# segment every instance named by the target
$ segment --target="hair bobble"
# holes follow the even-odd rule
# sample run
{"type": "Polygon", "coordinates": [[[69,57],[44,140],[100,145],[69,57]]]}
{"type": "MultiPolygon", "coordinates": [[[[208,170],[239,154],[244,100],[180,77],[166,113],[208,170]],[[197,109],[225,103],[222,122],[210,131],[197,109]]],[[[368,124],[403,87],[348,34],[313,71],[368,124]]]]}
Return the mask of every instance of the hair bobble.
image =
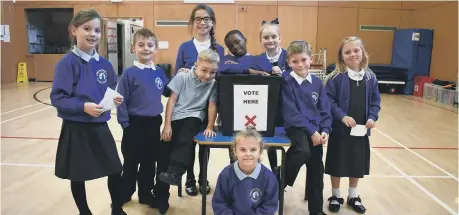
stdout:
{"type": "MultiPolygon", "coordinates": [[[[279,22],[278,18],[277,18],[273,20],[269,23],[272,24],[279,24],[279,22]]],[[[266,22],[264,19],[261,24],[263,25],[267,23],[269,22],[266,22]]]]}

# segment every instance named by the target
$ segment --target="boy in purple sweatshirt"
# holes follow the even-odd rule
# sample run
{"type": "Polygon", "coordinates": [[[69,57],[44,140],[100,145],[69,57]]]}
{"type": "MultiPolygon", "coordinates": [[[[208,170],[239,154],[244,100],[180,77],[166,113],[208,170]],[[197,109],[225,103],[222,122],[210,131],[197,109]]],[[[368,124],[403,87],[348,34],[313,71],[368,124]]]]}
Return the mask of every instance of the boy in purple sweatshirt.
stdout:
{"type": "Polygon", "coordinates": [[[269,75],[269,73],[256,68],[261,68],[261,65],[256,65],[259,63],[258,56],[254,56],[248,53],[246,48],[247,40],[243,34],[238,30],[230,30],[226,35],[224,40],[227,47],[231,54],[225,55],[220,62],[219,69],[219,74],[242,74],[265,75],[269,75]]]}
{"type": "Polygon", "coordinates": [[[310,214],[317,215],[323,215],[323,182],[324,168],[322,160],[323,153],[323,149],[322,145],[327,143],[332,121],[330,105],[325,89],[321,80],[308,72],[312,58],[311,56],[312,52],[310,45],[304,41],[294,41],[290,45],[287,51],[289,64],[293,71],[285,77],[281,92],[283,102],[282,109],[284,124],[288,137],[291,139],[292,145],[287,152],[286,156],[286,185],[293,186],[297,175],[302,165],[306,163],[307,169],[307,183],[308,207],[310,214]]]}
{"type": "MultiPolygon", "coordinates": [[[[123,129],[123,136],[121,146],[124,159],[123,170],[124,197],[123,202],[129,202],[136,189],[136,182],[138,182],[138,193],[139,203],[157,207],[156,199],[152,193],[152,189],[157,198],[161,199],[166,193],[158,193],[159,190],[167,189],[167,185],[163,185],[164,189],[153,189],[157,162],[159,170],[161,164],[161,160],[167,159],[164,147],[164,143],[160,142],[160,127],[162,123],[162,118],[163,106],[161,102],[161,97],[165,91],[165,89],[168,79],[162,69],[154,65],[153,57],[156,52],[158,40],[154,33],[146,28],[137,31],[133,36],[133,47],[138,61],[135,61],[133,66],[126,69],[123,73],[117,91],[124,97],[125,102],[118,107],[117,114],[118,121],[123,129]]],[[[161,183],[157,183],[156,187],[162,186],[161,183]]]]}

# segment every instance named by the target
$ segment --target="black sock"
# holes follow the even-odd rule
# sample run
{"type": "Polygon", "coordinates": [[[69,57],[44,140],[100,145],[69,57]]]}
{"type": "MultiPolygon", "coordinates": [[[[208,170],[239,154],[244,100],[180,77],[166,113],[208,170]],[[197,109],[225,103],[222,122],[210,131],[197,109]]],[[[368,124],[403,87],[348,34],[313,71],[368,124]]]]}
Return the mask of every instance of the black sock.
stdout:
{"type": "Polygon", "coordinates": [[[79,211],[81,215],[88,215],[92,214],[88,206],[86,196],[85,187],[85,183],[84,181],[80,182],[71,181],[71,188],[72,194],[79,211]]]}
{"type": "Polygon", "coordinates": [[[112,210],[119,211],[122,209],[122,205],[121,200],[122,194],[121,190],[122,186],[121,173],[116,173],[118,174],[115,174],[108,176],[108,187],[112,202],[112,210]]]}

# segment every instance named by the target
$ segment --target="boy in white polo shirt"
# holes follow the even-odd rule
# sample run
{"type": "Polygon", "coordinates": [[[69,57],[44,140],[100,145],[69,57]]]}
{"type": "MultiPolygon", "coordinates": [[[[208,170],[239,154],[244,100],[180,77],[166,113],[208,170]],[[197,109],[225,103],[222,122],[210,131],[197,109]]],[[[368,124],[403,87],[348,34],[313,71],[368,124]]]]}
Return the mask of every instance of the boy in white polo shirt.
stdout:
{"type": "Polygon", "coordinates": [[[217,113],[216,101],[217,99],[217,87],[215,77],[220,59],[218,53],[210,49],[199,52],[198,58],[194,66],[190,72],[182,72],[177,74],[168,86],[171,91],[171,94],[167,103],[166,111],[165,122],[162,134],[162,140],[172,142],[172,150],[170,155],[169,164],[166,171],[159,174],[158,178],[165,183],[178,186],[183,175],[191,162],[192,139],[199,131],[202,122],[205,117],[205,108],[208,101],[208,124],[204,134],[206,136],[215,136],[214,125],[217,113]]]}

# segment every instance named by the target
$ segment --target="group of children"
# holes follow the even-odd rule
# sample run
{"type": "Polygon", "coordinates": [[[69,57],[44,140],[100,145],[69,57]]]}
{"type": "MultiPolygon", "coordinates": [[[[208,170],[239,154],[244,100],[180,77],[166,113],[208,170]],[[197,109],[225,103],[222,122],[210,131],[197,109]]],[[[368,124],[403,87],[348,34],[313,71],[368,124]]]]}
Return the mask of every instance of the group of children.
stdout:
{"type": "MultiPolygon", "coordinates": [[[[91,213],[86,200],[85,181],[108,176],[108,187],[112,202],[112,215],[124,215],[122,205],[130,201],[138,182],[138,198],[140,203],[158,209],[162,215],[169,210],[169,185],[179,185],[182,176],[187,171],[186,192],[191,196],[197,195],[198,191],[193,170],[196,144],[192,138],[203,129],[205,137],[215,136],[214,126],[217,116],[218,99],[215,75],[238,74],[269,75],[282,76],[283,80],[279,106],[282,124],[293,145],[287,150],[286,169],[286,185],[292,186],[302,165],[307,164],[307,189],[309,213],[317,215],[323,214],[323,173],[331,175],[332,191],[328,207],[331,212],[337,212],[344,201],[339,190],[341,177],[350,177],[347,202],[358,214],[366,211],[356,190],[359,178],[369,174],[370,151],[368,137],[377,120],[380,109],[380,99],[376,77],[368,68],[368,56],[360,39],[356,37],[345,38],[340,45],[336,69],[324,82],[308,72],[312,59],[312,49],[306,41],[292,41],[287,50],[280,48],[280,33],[277,19],[271,22],[263,21],[260,32],[260,40],[266,52],[259,55],[249,55],[246,47],[247,39],[239,30],[232,30],[224,37],[224,42],[230,53],[224,56],[224,48],[216,42],[215,33],[216,18],[213,9],[207,5],[199,4],[192,11],[189,24],[195,38],[181,44],[178,51],[173,79],[169,80],[162,69],[154,65],[153,58],[157,51],[158,39],[151,30],[144,28],[134,32],[132,48],[138,58],[133,66],[126,69],[118,83],[116,73],[108,60],[98,55],[96,50],[101,36],[101,18],[95,10],[79,11],[69,24],[69,35],[74,48],[57,63],[50,98],[63,121],[56,158],[55,176],[71,180],[71,191],[80,214],[87,215],[91,213]],[[115,90],[121,95],[113,99],[117,107],[117,119],[124,131],[121,146],[124,161],[122,165],[117,152],[115,142],[107,123],[110,119],[110,111],[99,104],[108,88],[115,90]],[[363,136],[350,136],[351,129],[357,125],[365,125],[369,132],[363,136]],[[323,145],[328,144],[325,168],[322,162],[323,145]],[[169,97],[164,111],[161,96],[169,97]],[[164,123],[161,115],[163,111],[165,115],[164,123]]],[[[214,214],[274,214],[278,208],[279,191],[286,187],[279,187],[280,170],[275,150],[268,149],[271,171],[259,162],[264,149],[263,140],[259,133],[251,128],[235,134],[233,146],[229,148],[230,163],[219,175],[212,201],[214,214]]],[[[201,171],[198,180],[199,192],[210,194],[209,181],[203,181],[201,171]]],[[[200,147],[199,159],[201,170],[204,152],[200,147]]]]}

